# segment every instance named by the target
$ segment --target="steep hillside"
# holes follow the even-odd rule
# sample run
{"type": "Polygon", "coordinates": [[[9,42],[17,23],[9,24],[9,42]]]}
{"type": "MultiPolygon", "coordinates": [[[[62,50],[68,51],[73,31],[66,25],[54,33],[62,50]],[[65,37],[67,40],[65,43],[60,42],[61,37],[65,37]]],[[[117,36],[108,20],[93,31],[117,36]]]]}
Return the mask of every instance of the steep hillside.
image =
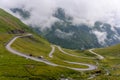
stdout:
{"type": "Polygon", "coordinates": [[[26,31],[30,31],[30,28],[29,28],[18,19],[17,18],[13,16],[8,13],[7,13],[1,9],[0,10],[0,27],[1,25],[0,29],[0,33],[4,32],[11,33],[15,33],[13,32],[19,33],[23,31],[23,32],[26,31]],[[16,30],[16,31],[15,32],[15,30],[16,30]]]}
{"type": "MultiPolygon", "coordinates": [[[[11,40],[12,37],[17,35],[20,34],[18,35],[25,33],[23,34],[30,32],[32,32],[29,28],[18,19],[2,10],[1,8],[0,10],[0,80],[37,80],[35,79],[44,80],[48,80],[53,79],[60,78],[61,73],[62,74],[66,74],[66,75],[72,72],[74,73],[78,73],[78,72],[66,69],[66,70],[62,68],[57,67],[53,67],[45,64],[43,63],[38,62],[30,60],[31,59],[26,59],[22,57],[20,57],[11,53],[5,49],[6,42],[7,44],[9,40],[11,40]]],[[[41,53],[42,53],[41,49],[47,49],[45,48],[49,49],[45,51],[48,52],[50,47],[48,42],[42,38],[39,37],[37,38],[38,40],[32,38],[32,41],[35,42],[39,43],[39,45],[45,45],[40,47],[43,47],[41,48],[39,52],[41,51],[41,53]]],[[[22,46],[20,47],[24,47],[26,45],[23,43],[21,43],[22,46]]],[[[35,43],[34,46],[36,45],[35,43]]]]}
{"type": "Polygon", "coordinates": [[[62,61],[65,60],[72,61],[77,61],[90,64],[95,64],[93,60],[85,59],[87,60],[76,58],[73,59],[73,58],[67,55],[61,53],[59,50],[55,49],[57,51],[53,54],[55,54],[55,58],[52,59],[48,56],[50,51],[51,51],[50,43],[43,38],[39,36],[35,33],[18,19],[1,9],[0,10],[0,80],[55,80],[65,78],[71,78],[76,79],[83,78],[83,79],[88,77],[90,76],[86,74],[90,71],[85,72],[81,72],[74,70],[74,68],[77,69],[85,69],[89,67],[85,65],[76,64],[72,64],[67,62],[62,61]],[[25,36],[25,37],[18,38],[12,45],[12,48],[19,52],[22,52],[22,55],[28,56],[29,58],[20,57],[19,55],[13,53],[8,51],[5,46],[13,39],[13,36],[15,39],[15,36],[25,36]],[[47,64],[49,61],[53,62],[58,65],[58,66],[52,66],[47,64]],[[31,32],[32,36],[26,36],[29,32],[29,35],[31,32]],[[44,59],[39,59],[42,55],[44,59]],[[61,58],[64,56],[66,56],[66,58],[61,58]],[[37,62],[39,61],[44,61],[42,62],[37,62]],[[34,57],[34,60],[30,60],[33,59],[34,57]],[[65,66],[67,67],[64,67],[65,66]],[[72,68],[73,67],[73,70],[72,68]]]}

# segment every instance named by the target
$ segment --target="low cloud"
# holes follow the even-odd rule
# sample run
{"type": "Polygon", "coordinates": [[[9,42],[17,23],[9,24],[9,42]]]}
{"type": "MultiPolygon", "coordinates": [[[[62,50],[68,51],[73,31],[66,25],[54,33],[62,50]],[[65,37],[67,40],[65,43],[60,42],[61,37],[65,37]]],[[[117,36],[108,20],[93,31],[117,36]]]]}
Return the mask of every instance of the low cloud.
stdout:
{"type": "MultiPolygon", "coordinates": [[[[74,21],[74,24],[86,23],[92,25],[93,25],[95,21],[99,21],[106,22],[119,27],[120,25],[120,7],[119,2],[120,4],[120,0],[0,0],[0,7],[10,12],[9,8],[20,8],[24,9],[28,11],[30,11],[31,15],[30,19],[26,20],[24,20],[22,21],[28,24],[36,25],[44,28],[45,27],[50,27],[57,19],[51,15],[56,11],[54,10],[59,7],[65,9],[66,13],[74,18],[73,23],[74,21]]],[[[16,16],[21,19],[23,19],[17,14],[13,14],[16,16]]]]}

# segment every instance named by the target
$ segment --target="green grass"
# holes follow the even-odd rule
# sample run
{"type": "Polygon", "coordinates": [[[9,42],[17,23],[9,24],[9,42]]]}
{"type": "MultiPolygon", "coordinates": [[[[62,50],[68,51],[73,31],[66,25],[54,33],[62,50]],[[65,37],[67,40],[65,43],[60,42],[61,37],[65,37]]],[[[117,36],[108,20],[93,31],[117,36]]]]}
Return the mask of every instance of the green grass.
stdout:
{"type": "Polygon", "coordinates": [[[56,48],[55,51],[54,55],[53,53],[54,59],[56,58],[57,60],[57,58],[62,60],[74,62],[80,62],[93,64],[94,62],[94,60],[90,59],[84,59],[77,57],[70,56],[66,54],[65,54],[58,50],[58,48],[56,48]]]}
{"type": "Polygon", "coordinates": [[[12,46],[17,50],[24,53],[30,55],[28,54],[32,54],[32,55],[37,57],[40,56],[44,56],[45,58],[48,57],[48,54],[51,50],[50,44],[46,41],[46,43],[44,39],[41,39],[36,36],[32,38],[28,37],[28,38],[23,37],[25,38],[18,38],[14,43],[12,46]]]}
{"type": "Polygon", "coordinates": [[[96,49],[93,51],[105,57],[105,60],[101,61],[99,66],[104,72],[107,68],[107,72],[108,71],[111,73],[108,75],[101,75],[95,79],[97,80],[101,80],[101,78],[105,79],[106,80],[119,80],[120,78],[120,44],[113,46],[104,48],[96,49]]]}
{"type": "MultiPolygon", "coordinates": [[[[49,79],[55,80],[59,78],[60,78],[61,74],[62,75],[66,76],[64,77],[71,76],[74,74],[78,75],[79,73],[79,75],[82,73],[75,71],[64,68],[58,67],[49,66],[43,63],[38,62],[23,58],[24,57],[20,57],[11,53],[6,50],[3,43],[7,42],[10,38],[11,40],[12,35],[7,34],[5,35],[9,37],[4,37],[5,41],[4,40],[1,44],[0,42],[0,50],[1,48],[0,53],[0,80],[12,80],[10,79],[17,80],[35,80],[33,79],[37,80],[35,79],[44,80],[51,80],[49,79]]],[[[0,35],[1,38],[3,36],[1,35],[0,35]]]]}
{"type": "MultiPolygon", "coordinates": [[[[79,65],[71,64],[64,62],[64,60],[81,62],[86,62],[84,61],[89,62],[91,62],[89,61],[94,62],[91,60],[87,61],[89,60],[83,60],[79,58],[72,57],[68,55],[62,53],[61,55],[61,52],[56,48],[54,55],[53,53],[54,58],[52,58],[52,59],[48,57],[49,53],[51,50],[50,44],[46,43],[43,43],[43,41],[39,42],[37,42],[30,39],[32,38],[27,37],[29,38],[20,38],[16,40],[12,46],[13,48],[26,54],[31,54],[36,57],[40,56],[44,56],[44,58],[49,60],[55,63],[60,65],[72,67],[83,68],[87,68],[87,66],[84,66],[80,65],[82,66],[79,65]]],[[[38,39],[34,37],[34,39],[40,41],[38,37],[38,39]]]]}
{"type": "Polygon", "coordinates": [[[117,45],[105,48],[96,49],[95,52],[96,52],[108,58],[120,58],[120,44],[117,45]]]}
{"type": "MultiPolygon", "coordinates": [[[[96,61],[97,63],[98,61],[99,65],[98,69],[102,71],[102,75],[101,73],[97,78],[96,76],[95,80],[100,80],[104,78],[105,79],[111,79],[116,76],[120,74],[119,67],[117,64],[119,64],[120,64],[120,63],[119,63],[120,59],[110,59],[106,57],[106,59],[101,61],[99,60],[86,59],[73,57],[66,54],[64,54],[57,49],[57,46],[55,49],[55,53],[53,53],[53,57],[52,59],[48,57],[49,49],[48,53],[45,53],[45,55],[41,54],[37,54],[35,55],[37,56],[42,55],[47,59],[57,64],[71,67],[82,68],[87,68],[87,66],[82,66],[69,64],[63,61],[66,60],[64,61],[79,62],[86,63],[95,64],[96,61]],[[110,73],[107,77],[105,74],[106,74],[106,69],[111,72],[110,73]],[[113,70],[113,68],[116,68],[116,70],[113,70]]],[[[28,46],[30,47],[26,47],[27,49],[24,49],[25,45],[24,47],[20,47],[23,48],[19,51],[25,50],[22,52],[27,52],[25,51],[30,49],[28,48],[31,48],[30,44],[31,45],[34,47],[35,47],[34,42],[35,44],[35,41],[29,42],[29,39],[31,38],[20,38],[22,39],[17,39],[13,45],[14,48],[18,50],[20,49],[16,47],[19,47],[20,43],[22,46],[22,43],[24,43],[28,46]]],[[[92,56],[90,52],[86,51],[85,51],[81,54],[83,55],[80,55],[81,51],[80,50],[80,54],[79,51],[74,51],[70,52],[72,51],[67,49],[62,49],[65,50],[67,52],[71,53],[70,54],[74,54],[75,52],[75,55],[81,56],[86,56],[85,52],[88,54],[87,56],[90,55],[92,56]]],[[[101,53],[100,52],[101,50],[98,52],[97,52],[99,55],[99,53],[102,55],[103,54],[107,56],[106,54],[102,53],[101,53]]],[[[41,49],[35,49],[36,51],[36,53],[40,52],[39,50],[41,49]]],[[[41,48],[40,46],[41,42],[38,46],[37,44],[37,47],[41,48]]],[[[110,47],[109,47],[104,49],[108,49],[109,52],[109,48],[112,48],[110,47]]],[[[50,47],[50,44],[47,44],[46,42],[47,47],[49,45],[50,47]]],[[[95,53],[97,51],[96,50],[100,50],[98,49],[97,49],[96,48],[95,53]]],[[[33,52],[34,50],[30,53],[34,53],[33,56],[35,53],[33,52]]],[[[117,80],[119,80],[118,76],[116,79],[117,80]]],[[[116,50],[118,47],[118,46],[116,47],[115,45],[116,50]]],[[[86,74],[86,76],[90,76],[88,75],[86,74]]],[[[115,56],[114,56],[115,58],[117,57],[115,56]]],[[[76,74],[75,78],[77,76],[76,74]]],[[[103,51],[104,53],[104,50],[102,50],[103,51]]],[[[108,55],[108,57],[109,56],[111,55],[108,55]]],[[[112,51],[114,51],[113,49],[112,51]]],[[[119,49],[118,50],[119,52],[119,49]]]]}
{"type": "Polygon", "coordinates": [[[73,55],[80,56],[82,58],[83,56],[83,58],[85,57],[92,58],[97,56],[88,52],[90,51],[84,50],[73,50],[67,49],[63,49],[64,51],[73,55]]]}
{"type": "Polygon", "coordinates": [[[11,30],[18,29],[19,29],[31,32],[31,29],[29,28],[18,19],[17,18],[13,16],[1,9],[0,10],[0,33],[5,32],[7,32],[11,30]]]}

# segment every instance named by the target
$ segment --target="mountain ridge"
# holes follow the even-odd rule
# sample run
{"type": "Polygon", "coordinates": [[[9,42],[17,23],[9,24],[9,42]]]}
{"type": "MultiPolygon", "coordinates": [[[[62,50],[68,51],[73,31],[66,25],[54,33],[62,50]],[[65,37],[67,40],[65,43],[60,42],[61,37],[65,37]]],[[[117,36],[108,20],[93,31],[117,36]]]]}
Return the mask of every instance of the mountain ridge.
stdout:
{"type": "MultiPolygon", "coordinates": [[[[52,25],[52,27],[51,31],[54,31],[51,33],[54,33],[52,38],[54,38],[53,40],[50,40],[48,36],[52,34],[48,33],[49,34],[44,36],[51,42],[54,41],[54,43],[62,46],[68,48],[70,48],[69,46],[63,46],[65,45],[61,43],[57,43],[57,39],[55,42],[55,38],[58,39],[56,38],[60,38],[60,41],[63,42],[63,40],[66,40],[67,36],[65,36],[65,32],[66,34],[69,33],[73,33],[73,35],[67,39],[68,43],[70,41],[72,45],[70,45],[75,47],[71,47],[72,48],[81,49],[85,49],[97,47],[104,47],[114,45],[120,43],[120,37],[119,39],[120,35],[119,32],[120,30],[115,27],[111,26],[110,24],[99,21],[96,21],[93,26],[90,26],[86,24],[74,25],[72,22],[73,17],[72,19],[72,17],[67,15],[67,17],[65,11],[63,9],[59,8],[58,9],[55,13],[55,17],[58,18],[58,19],[63,21],[64,22],[59,21],[61,22],[58,21],[52,25]],[[58,34],[60,33],[56,33],[58,30],[62,32],[65,37],[64,39],[57,35],[55,37],[54,34],[58,34]],[[74,46],[74,45],[79,46],[77,47],[74,46]],[[70,40],[73,39],[73,41],[70,40]],[[62,18],[59,17],[61,16],[62,18]],[[77,41],[77,45],[76,43],[77,41]],[[56,31],[55,30],[56,28],[56,31]],[[81,42],[83,43],[80,43],[81,42]]],[[[62,35],[61,32],[60,35],[62,35]]],[[[64,43],[66,43],[65,41],[64,43]]]]}
{"type": "MultiPolygon", "coordinates": [[[[74,18],[71,16],[65,13],[67,12],[62,8],[57,8],[53,14],[53,17],[57,19],[57,20],[53,25],[52,24],[50,28],[47,28],[41,29],[39,25],[35,26],[31,26],[34,30],[35,31],[39,34],[46,38],[49,41],[54,44],[56,44],[66,48],[75,49],[86,49],[93,48],[98,47],[96,48],[103,47],[114,45],[120,43],[120,31],[119,27],[116,27],[111,25],[107,23],[105,23],[101,21],[96,21],[93,26],[89,25],[85,24],[87,23],[82,23],[78,25],[77,23],[77,25],[73,23],[74,18]]],[[[23,10],[22,9],[18,11],[18,9],[17,9],[18,13],[20,11],[22,11],[22,13],[24,13],[23,10]]],[[[14,9],[15,11],[16,9],[16,8],[14,9]]],[[[26,14],[26,11],[25,12],[26,14]]]]}

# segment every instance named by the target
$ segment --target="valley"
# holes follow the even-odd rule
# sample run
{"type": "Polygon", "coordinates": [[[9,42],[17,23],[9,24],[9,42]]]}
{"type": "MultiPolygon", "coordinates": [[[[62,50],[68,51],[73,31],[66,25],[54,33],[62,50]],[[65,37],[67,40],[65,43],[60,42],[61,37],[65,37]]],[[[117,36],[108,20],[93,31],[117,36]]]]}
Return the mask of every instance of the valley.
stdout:
{"type": "Polygon", "coordinates": [[[20,20],[1,9],[0,10],[0,80],[60,80],[62,79],[75,80],[119,80],[120,78],[120,57],[119,59],[120,53],[120,44],[104,48],[89,49],[83,50],[74,50],[63,48],[57,45],[50,43],[44,38],[39,35],[26,25],[20,21],[20,20]]]}
{"type": "MultiPolygon", "coordinates": [[[[21,37],[32,36],[32,34],[26,34],[26,36],[19,36],[14,38],[6,45],[6,49],[11,52],[20,56],[24,57],[28,59],[32,59],[33,60],[38,61],[48,64],[48,65],[57,66],[63,67],[75,70],[80,71],[84,71],[97,69],[97,67],[89,64],[79,63],[75,62],[63,61],[64,62],[72,64],[76,64],[81,65],[90,66],[88,67],[90,68],[86,69],[72,68],[64,66],[65,65],[61,66],[63,65],[59,65],[51,63],[45,59],[44,60],[44,56],[40,57],[40,59],[38,59],[34,57],[32,57],[28,55],[29,56],[22,54],[24,53],[21,53],[15,50],[10,47],[12,44],[16,39],[21,37]],[[40,61],[40,60],[41,60],[42,61],[40,61]]],[[[53,54],[55,50],[55,47],[52,45],[51,44],[52,50],[49,54],[49,58],[50,57],[52,56],[53,59],[52,53],[53,54]]],[[[60,51],[65,54],[67,53],[65,52],[61,49],[61,48],[57,46],[59,50],[60,51]]],[[[33,54],[32,53],[32,55],[33,55],[33,54]]],[[[39,58],[39,57],[38,56],[38,58],[39,58]]],[[[62,61],[62,60],[61,59],[61,61],[62,61]]]]}

